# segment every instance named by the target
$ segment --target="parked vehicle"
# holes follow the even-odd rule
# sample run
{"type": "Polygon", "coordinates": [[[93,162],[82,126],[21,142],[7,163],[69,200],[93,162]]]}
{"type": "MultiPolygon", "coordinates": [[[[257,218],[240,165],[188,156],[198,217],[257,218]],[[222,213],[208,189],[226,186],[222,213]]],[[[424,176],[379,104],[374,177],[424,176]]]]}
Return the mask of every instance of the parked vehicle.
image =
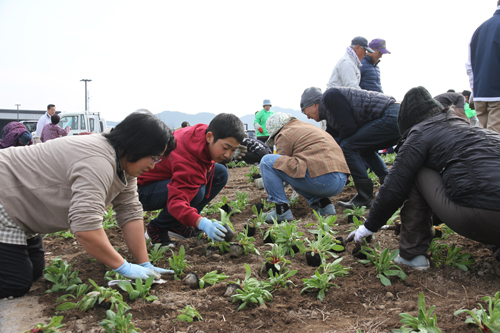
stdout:
{"type": "Polygon", "coordinates": [[[59,124],[63,129],[67,126],[72,127],[68,135],[77,135],[84,132],[101,133],[105,131],[107,127],[106,120],[101,117],[100,113],[85,112],[84,111],[80,112],[65,112],[60,114],[61,119],[59,124]]]}

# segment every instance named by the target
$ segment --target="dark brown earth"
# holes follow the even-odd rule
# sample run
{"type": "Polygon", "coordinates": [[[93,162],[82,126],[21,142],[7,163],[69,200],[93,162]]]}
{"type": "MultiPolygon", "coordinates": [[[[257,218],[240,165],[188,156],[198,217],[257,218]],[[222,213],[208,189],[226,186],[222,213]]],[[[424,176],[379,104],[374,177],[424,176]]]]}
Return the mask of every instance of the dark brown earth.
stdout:
{"type": "MultiPolygon", "coordinates": [[[[330,288],[323,301],[318,301],[316,293],[300,293],[303,286],[302,279],[311,277],[316,269],[307,266],[304,254],[297,254],[292,260],[291,268],[299,271],[291,280],[296,284],[290,288],[274,292],[272,301],[261,307],[250,305],[237,312],[239,304],[233,303],[231,298],[223,296],[227,286],[224,282],[201,290],[192,290],[170,276],[163,276],[169,283],[153,286],[151,293],[159,297],[159,301],[151,304],[140,300],[131,302],[125,294],[124,298],[131,307],[132,321],[144,332],[356,332],[388,332],[392,329],[400,327],[398,314],[402,312],[416,313],[419,292],[424,293],[428,306],[435,305],[439,326],[443,332],[474,332],[477,328],[464,324],[465,314],[455,318],[452,313],[461,308],[473,309],[483,296],[493,296],[500,288],[500,265],[485,246],[455,234],[444,242],[461,246],[473,255],[475,272],[465,272],[453,267],[431,267],[428,271],[420,272],[404,268],[408,278],[404,282],[392,277],[392,286],[383,286],[377,278],[373,265],[363,266],[350,254],[354,245],[347,244],[347,251],[341,254],[343,266],[352,268],[347,277],[335,279],[340,288],[330,288]],[[201,314],[203,321],[189,323],[177,321],[178,311],[187,305],[194,306],[201,314]]],[[[196,271],[200,276],[215,269],[230,276],[229,281],[244,280],[244,263],[249,264],[255,277],[263,280],[268,276],[260,273],[264,252],[269,248],[263,244],[261,233],[256,233],[256,246],[261,252],[260,256],[253,254],[232,260],[228,254],[205,256],[204,251],[205,245],[197,245],[195,240],[188,240],[177,243],[176,254],[180,245],[184,245],[191,268],[187,272],[196,271]]],[[[47,265],[53,257],[59,256],[73,264],[85,284],[90,278],[100,285],[105,285],[104,275],[107,270],[104,265],[92,261],[75,239],[58,239],[47,237],[44,241],[47,265]]],[[[105,316],[105,309],[99,308],[84,313],[74,310],[58,313],[65,316],[63,332],[105,332],[98,324],[105,316]]],[[[223,190],[214,201],[220,201],[222,194],[234,201],[236,191],[248,192],[251,205],[267,197],[264,190],[256,190],[244,177],[250,167],[230,169],[229,187],[223,190]]],[[[29,295],[38,296],[45,309],[43,314],[49,317],[55,315],[56,299],[62,294],[44,294],[45,290],[51,287],[51,283],[42,278],[33,287],[29,295]]],[[[312,240],[312,236],[303,225],[316,220],[306,201],[301,197],[298,203],[292,210],[305,236],[312,240]]],[[[119,228],[106,230],[111,242],[123,256],[132,261],[119,228]]],[[[390,231],[376,233],[375,243],[380,241],[382,248],[398,249],[398,239],[390,231]]],[[[250,205],[241,213],[230,218],[237,232],[242,231],[246,221],[253,216],[250,205]]],[[[346,236],[350,225],[342,213],[342,208],[337,206],[339,236],[346,236]]],[[[346,187],[333,201],[348,200],[356,191],[352,188],[346,187]]],[[[157,266],[168,268],[167,260],[157,266]]],[[[168,250],[165,257],[172,256],[168,250]]],[[[218,218],[218,214],[214,214],[211,218],[218,218]]]]}

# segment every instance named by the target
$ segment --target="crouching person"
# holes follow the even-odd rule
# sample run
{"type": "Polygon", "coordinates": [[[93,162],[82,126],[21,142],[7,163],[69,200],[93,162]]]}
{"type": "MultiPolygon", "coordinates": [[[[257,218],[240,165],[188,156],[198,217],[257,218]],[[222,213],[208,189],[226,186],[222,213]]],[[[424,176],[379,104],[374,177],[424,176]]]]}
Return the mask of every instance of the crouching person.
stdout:
{"type": "Polygon", "coordinates": [[[335,215],[335,209],[329,198],[341,192],[345,185],[349,169],[339,146],[329,134],[313,125],[298,120],[288,114],[282,113],[276,113],[269,117],[266,124],[270,137],[267,143],[268,146],[276,145],[277,153],[263,156],[260,167],[265,189],[268,194],[267,200],[276,204],[276,209],[268,213],[265,222],[272,222],[274,218],[279,222],[294,219],[289,207],[289,201],[285,193],[283,182],[287,183],[298,193],[305,197],[311,208],[318,211],[322,215],[335,215]]]}
{"type": "Polygon", "coordinates": [[[169,154],[175,145],[173,135],[164,123],[147,111],[137,111],[128,116],[109,133],[101,135],[75,136],[62,140],[53,140],[41,145],[30,146],[22,149],[5,149],[0,151],[0,235],[0,298],[25,295],[33,283],[42,275],[44,268],[44,251],[40,233],[52,233],[70,228],[83,248],[93,257],[125,277],[132,279],[167,273],[167,270],[154,267],[150,262],[143,236],[142,206],[138,199],[136,177],[154,166],[155,161],[169,154]],[[137,264],[128,263],[111,245],[102,227],[105,206],[113,204],[118,224],[121,229],[127,245],[137,264]]]}
{"type": "Polygon", "coordinates": [[[170,238],[184,239],[197,236],[201,230],[205,232],[209,238],[219,241],[225,236],[226,229],[219,223],[215,223],[199,215],[202,210],[226,185],[228,178],[228,172],[225,166],[218,164],[232,156],[239,146],[245,136],[244,126],[237,116],[223,113],[216,116],[209,125],[201,124],[175,130],[174,135],[177,142],[177,146],[168,159],[164,159],[158,163],[156,168],[143,174],[139,179],[139,198],[145,210],[149,211],[163,209],[159,215],[149,223],[145,236],[154,244],[159,243],[163,246],[172,247],[176,245],[170,238]]]}
{"type": "Polygon", "coordinates": [[[498,221],[500,220],[500,179],[497,174],[500,167],[500,134],[482,128],[470,126],[467,121],[457,116],[452,109],[444,107],[430,96],[429,92],[422,86],[409,90],[403,100],[398,118],[398,124],[402,137],[397,157],[369,213],[368,218],[362,226],[348,236],[348,241],[353,240],[357,243],[362,243],[364,238],[379,230],[399,207],[403,206],[401,210],[401,236],[399,244],[400,256],[396,258],[395,262],[421,270],[429,268],[429,248],[433,237],[432,218],[433,213],[443,222],[456,232],[465,237],[496,247],[500,246],[500,230],[498,221]]]}

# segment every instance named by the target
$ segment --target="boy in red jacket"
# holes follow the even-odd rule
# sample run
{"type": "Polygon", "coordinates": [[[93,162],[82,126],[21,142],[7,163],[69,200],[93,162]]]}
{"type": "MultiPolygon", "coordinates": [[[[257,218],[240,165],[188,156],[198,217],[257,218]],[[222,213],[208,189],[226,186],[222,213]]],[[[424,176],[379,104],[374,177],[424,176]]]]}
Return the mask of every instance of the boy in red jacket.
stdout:
{"type": "Polygon", "coordinates": [[[228,178],[228,170],[219,163],[233,155],[245,136],[243,124],[237,116],[223,113],[216,116],[209,125],[201,124],[176,130],[174,136],[178,146],[173,150],[168,159],[161,160],[155,167],[138,178],[138,187],[139,199],[143,205],[144,210],[149,211],[163,209],[159,215],[149,223],[145,234],[146,238],[150,238],[153,244],[160,243],[164,246],[172,247],[176,246],[169,237],[181,239],[197,236],[201,230],[205,232],[209,238],[219,241],[224,238],[226,230],[219,222],[213,222],[199,215],[201,211],[226,185],[228,178]]]}

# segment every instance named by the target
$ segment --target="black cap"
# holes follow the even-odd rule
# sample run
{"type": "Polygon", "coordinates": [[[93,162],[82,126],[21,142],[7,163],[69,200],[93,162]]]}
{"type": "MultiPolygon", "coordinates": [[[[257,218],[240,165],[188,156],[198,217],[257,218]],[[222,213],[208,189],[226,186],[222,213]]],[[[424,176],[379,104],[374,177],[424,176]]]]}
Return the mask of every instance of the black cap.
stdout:
{"type": "Polygon", "coordinates": [[[371,53],[374,53],[374,50],[369,47],[367,39],[363,37],[359,36],[353,39],[351,43],[352,46],[359,45],[363,47],[366,50],[371,53]]]}

